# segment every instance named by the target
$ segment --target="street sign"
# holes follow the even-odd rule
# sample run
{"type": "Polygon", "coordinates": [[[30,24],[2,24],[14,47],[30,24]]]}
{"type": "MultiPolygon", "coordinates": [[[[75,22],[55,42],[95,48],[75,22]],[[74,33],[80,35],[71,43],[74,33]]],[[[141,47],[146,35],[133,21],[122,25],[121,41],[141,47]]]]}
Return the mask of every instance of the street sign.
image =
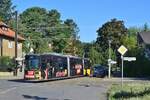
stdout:
{"type": "Polygon", "coordinates": [[[116,64],[117,62],[110,59],[108,59],[108,63],[111,64],[116,64]]]}
{"type": "Polygon", "coordinates": [[[118,62],[114,61],[109,62],[112,64],[116,64],[118,62]]]}
{"type": "Polygon", "coordinates": [[[108,71],[108,76],[110,79],[111,74],[110,76],[111,72],[111,66],[112,64],[116,64],[117,62],[110,59],[108,59],[109,70],[108,71]]]}
{"type": "Polygon", "coordinates": [[[135,61],[136,59],[136,57],[123,57],[123,60],[128,61],[135,61]]]}
{"type": "Polygon", "coordinates": [[[122,55],[124,55],[128,50],[125,46],[121,45],[118,50],[118,52],[122,55]]]}

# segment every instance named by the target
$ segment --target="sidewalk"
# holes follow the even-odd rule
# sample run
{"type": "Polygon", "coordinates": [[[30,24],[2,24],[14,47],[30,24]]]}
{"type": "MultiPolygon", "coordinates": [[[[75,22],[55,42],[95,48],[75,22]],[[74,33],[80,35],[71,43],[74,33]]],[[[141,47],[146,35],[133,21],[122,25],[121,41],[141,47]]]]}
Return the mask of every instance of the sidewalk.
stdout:
{"type": "Polygon", "coordinates": [[[23,79],[23,77],[15,76],[0,76],[0,79],[23,79]]]}
{"type": "Polygon", "coordinates": [[[1,72],[0,77],[0,79],[23,79],[24,75],[19,73],[17,76],[14,76],[13,73],[9,73],[5,72],[7,73],[1,72]]]}

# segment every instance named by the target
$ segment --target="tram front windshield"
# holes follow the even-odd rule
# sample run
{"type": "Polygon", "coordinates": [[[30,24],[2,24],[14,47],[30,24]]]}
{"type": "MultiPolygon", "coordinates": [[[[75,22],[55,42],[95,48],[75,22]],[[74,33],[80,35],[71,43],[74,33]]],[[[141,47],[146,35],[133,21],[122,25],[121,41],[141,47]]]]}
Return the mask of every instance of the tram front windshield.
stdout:
{"type": "Polygon", "coordinates": [[[37,56],[33,56],[29,55],[31,56],[26,56],[26,68],[30,70],[31,69],[38,69],[39,67],[39,57],[37,56]]]}

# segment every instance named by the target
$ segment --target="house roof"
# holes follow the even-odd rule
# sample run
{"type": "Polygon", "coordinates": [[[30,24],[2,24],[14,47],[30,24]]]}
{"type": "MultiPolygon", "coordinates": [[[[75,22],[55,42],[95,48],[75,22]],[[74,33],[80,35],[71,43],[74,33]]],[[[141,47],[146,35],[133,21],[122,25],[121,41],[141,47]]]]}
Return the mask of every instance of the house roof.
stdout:
{"type": "Polygon", "coordinates": [[[146,32],[140,32],[139,34],[145,44],[150,44],[150,31],[146,32]]]}
{"type": "MultiPolygon", "coordinates": [[[[0,27],[4,27],[8,29],[6,30],[2,30],[4,29],[0,28],[0,35],[5,36],[11,38],[15,38],[15,32],[9,28],[6,24],[0,21],[0,27]]],[[[26,40],[24,38],[19,35],[17,35],[18,39],[24,41],[22,40],[26,40]]]]}
{"type": "Polygon", "coordinates": [[[0,22],[0,26],[3,26],[8,27],[8,25],[7,25],[1,21],[0,22]]]}

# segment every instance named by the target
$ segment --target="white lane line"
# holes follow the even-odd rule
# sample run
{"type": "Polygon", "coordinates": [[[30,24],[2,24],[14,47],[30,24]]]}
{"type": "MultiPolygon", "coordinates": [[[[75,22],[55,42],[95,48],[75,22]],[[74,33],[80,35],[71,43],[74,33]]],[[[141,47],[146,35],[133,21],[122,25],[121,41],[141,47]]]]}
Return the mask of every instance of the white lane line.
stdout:
{"type": "Polygon", "coordinates": [[[8,92],[13,90],[17,88],[18,87],[12,87],[14,88],[10,88],[1,92],[0,93],[1,94],[6,94],[8,92]]]}
{"type": "Polygon", "coordinates": [[[21,88],[24,87],[22,88],[27,87],[28,88],[33,87],[37,87],[35,86],[41,87],[45,87],[43,85],[39,84],[35,84],[29,85],[31,84],[27,85],[23,86],[25,85],[23,85],[15,87],[10,88],[5,90],[1,92],[0,91],[0,95],[5,94],[9,92],[18,88],[21,88]]]}

